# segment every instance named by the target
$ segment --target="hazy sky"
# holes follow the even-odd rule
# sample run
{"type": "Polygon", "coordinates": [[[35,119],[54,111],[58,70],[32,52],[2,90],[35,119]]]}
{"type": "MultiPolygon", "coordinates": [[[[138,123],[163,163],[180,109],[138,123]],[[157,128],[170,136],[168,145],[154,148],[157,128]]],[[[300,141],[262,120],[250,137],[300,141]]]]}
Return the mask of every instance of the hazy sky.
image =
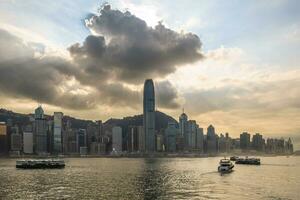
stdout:
{"type": "Polygon", "coordinates": [[[108,1],[112,7],[99,8],[101,1],[37,0],[1,0],[0,5],[0,106],[16,111],[30,113],[40,102],[49,115],[55,111],[62,111],[66,114],[81,118],[106,120],[111,117],[121,117],[142,113],[142,86],[145,78],[152,78],[155,82],[158,109],[178,119],[183,107],[190,119],[195,119],[202,128],[212,123],[218,132],[228,132],[236,137],[241,131],[259,132],[265,135],[300,135],[300,4],[298,0],[216,1],[170,1],[136,1],[126,0],[108,1]]]}

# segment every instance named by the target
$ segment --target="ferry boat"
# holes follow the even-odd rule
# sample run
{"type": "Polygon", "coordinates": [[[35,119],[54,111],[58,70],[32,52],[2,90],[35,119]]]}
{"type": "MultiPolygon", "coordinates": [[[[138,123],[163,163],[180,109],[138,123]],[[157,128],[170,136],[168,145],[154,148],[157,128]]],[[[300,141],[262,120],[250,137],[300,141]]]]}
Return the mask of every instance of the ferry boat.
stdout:
{"type": "Polygon", "coordinates": [[[65,167],[65,163],[64,160],[56,159],[33,159],[29,160],[20,160],[16,161],[16,168],[27,169],[60,169],[65,167]]]}
{"type": "Polygon", "coordinates": [[[224,158],[226,159],[221,159],[219,163],[218,170],[218,172],[225,173],[233,172],[232,171],[233,167],[234,169],[234,164],[228,159],[224,158]]]}
{"type": "Polygon", "coordinates": [[[236,156],[231,156],[230,159],[231,161],[235,161],[240,157],[236,156]]]}
{"type": "Polygon", "coordinates": [[[258,158],[251,158],[245,157],[247,158],[238,158],[235,162],[235,164],[239,164],[254,165],[260,165],[261,163],[260,164],[260,159],[258,158]]]}

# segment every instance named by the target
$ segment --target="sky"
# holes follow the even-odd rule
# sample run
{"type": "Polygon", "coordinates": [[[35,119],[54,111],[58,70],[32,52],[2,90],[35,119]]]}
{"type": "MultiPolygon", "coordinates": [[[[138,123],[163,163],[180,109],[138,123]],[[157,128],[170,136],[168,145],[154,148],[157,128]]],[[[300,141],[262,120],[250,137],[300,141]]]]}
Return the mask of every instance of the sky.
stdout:
{"type": "Polygon", "coordinates": [[[55,111],[61,111],[68,115],[86,119],[101,119],[118,118],[142,113],[142,88],[145,79],[152,78],[155,82],[156,108],[178,119],[183,109],[190,119],[196,120],[201,127],[205,128],[210,124],[214,125],[218,133],[229,132],[230,135],[237,136],[244,131],[261,133],[267,137],[292,137],[300,141],[300,19],[300,2],[295,0],[236,1],[238,0],[220,1],[215,0],[183,1],[121,0],[109,1],[79,0],[75,1],[61,0],[57,1],[49,0],[1,0],[0,5],[0,107],[23,113],[30,113],[41,103],[46,113],[51,114],[55,111]]]}

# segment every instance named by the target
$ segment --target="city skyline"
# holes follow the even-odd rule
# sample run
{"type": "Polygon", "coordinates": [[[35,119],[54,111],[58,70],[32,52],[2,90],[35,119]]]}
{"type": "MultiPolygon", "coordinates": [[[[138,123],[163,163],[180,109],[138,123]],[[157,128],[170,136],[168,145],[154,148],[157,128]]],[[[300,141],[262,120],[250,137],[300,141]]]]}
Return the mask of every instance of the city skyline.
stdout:
{"type": "Polygon", "coordinates": [[[299,51],[299,13],[294,10],[299,3],[295,1],[280,1],[248,3],[244,5],[232,1],[225,7],[229,10],[237,10],[233,15],[221,10],[215,1],[209,2],[200,1],[196,3],[191,1],[184,5],[169,2],[129,1],[113,1],[110,6],[102,7],[102,15],[96,12],[100,5],[98,1],[72,3],[65,1],[53,4],[49,0],[47,8],[41,6],[46,2],[29,1],[25,3],[18,1],[2,1],[0,5],[1,12],[0,29],[0,69],[1,74],[0,87],[0,107],[24,113],[30,113],[40,102],[48,113],[60,111],[67,115],[96,120],[100,119],[119,118],[142,113],[143,83],[146,78],[153,78],[157,95],[156,108],[177,119],[183,106],[191,118],[196,120],[203,128],[213,123],[220,131],[236,136],[245,131],[253,133],[259,132],[269,136],[297,137],[300,133],[299,96],[299,59],[297,55],[299,51]],[[116,32],[108,17],[113,15],[117,19],[132,18],[132,27],[126,26],[116,32]],[[108,52],[111,47],[108,39],[112,39],[125,51],[120,54],[116,51],[108,52]],[[172,35],[171,39],[183,46],[173,46],[163,39],[163,33],[172,35]],[[54,15],[55,9],[62,10],[61,16],[54,15]],[[140,33],[131,32],[133,27],[139,27],[140,33]],[[123,41],[121,35],[129,38],[130,44],[123,41]],[[145,42],[143,46],[133,46],[141,40],[145,42]],[[109,55],[115,56],[116,60],[110,59],[109,55]],[[241,15],[241,19],[236,19],[235,15],[241,15]],[[101,56],[104,51],[107,60],[101,56]],[[41,12],[31,12],[33,8],[41,12]],[[159,39],[153,39],[156,33],[159,39]],[[102,66],[93,66],[98,62],[102,66]],[[129,48],[136,47],[139,51],[129,48]],[[199,12],[194,7],[201,8],[199,12]]]}

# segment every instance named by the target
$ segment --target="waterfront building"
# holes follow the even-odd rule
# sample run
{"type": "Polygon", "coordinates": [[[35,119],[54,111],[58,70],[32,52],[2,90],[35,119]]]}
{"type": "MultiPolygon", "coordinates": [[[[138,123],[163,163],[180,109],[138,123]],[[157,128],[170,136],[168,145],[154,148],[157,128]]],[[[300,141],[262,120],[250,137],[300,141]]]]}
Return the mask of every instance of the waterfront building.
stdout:
{"type": "Polygon", "coordinates": [[[250,134],[246,132],[242,132],[244,133],[240,134],[240,146],[241,150],[249,150],[250,148],[251,143],[250,142],[250,134]]]}
{"type": "Polygon", "coordinates": [[[33,154],[33,132],[28,132],[24,131],[23,134],[23,152],[26,154],[33,154]]]}
{"type": "Polygon", "coordinates": [[[292,154],[294,152],[293,145],[290,137],[286,142],[285,147],[285,152],[289,154],[292,154]]]}
{"type": "Polygon", "coordinates": [[[145,150],[145,135],[144,131],[143,126],[137,126],[138,138],[139,142],[138,143],[138,151],[140,152],[144,152],[145,150]]]}
{"type": "Polygon", "coordinates": [[[0,155],[3,154],[7,154],[8,150],[7,137],[7,126],[5,122],[0,122],[0,155]]]}
{"type": "Polygon", "coordinates": [[[184,142],[183,147],[183,149],[188,149],[188,143],[189,139],[188,134],[187,128],[188,130],[188,116],[184,113],[184,109],[183,112],[180,116],[179,119],[179,137],[177,138],[183,138],[184,142]]]}
{"type": "Polygon", "coordinates": [[[156,151],[160,152],[163,151],[164,151],[163,143],[164,144],[163,134],[156,134],[156,151]]]}
{"type": "Polygon", "coordinates": [[[115,152],[122,152],[122,128],[118,126],[116,126],[112,128],[112,150],[115,152]]]}
{"type": "Polygon", "coordinates": [[[226,140],[225,136],[221,133],[218,141],[218,149],[219,153],[222,153],[226,152],[226,140]]]}
{"type": "Polygon", "coordinates": [[[264,142],[263,137],[261,134],[257,133],[256,134],[252,136],[252,148],[257,151],[263,151],[264,149],[264,144],[265,146],[264,142]]]}
{"type": "Polygon", "coordinates": [[[53,148],[54,150],[54,133],[53,128],[54,130],[54,125],[53,125],[54,123],[52,119],[48,119],[46,120],[46,124],[47,140],[47,150],[49,153],[53,153],[54,152],[53,148]]]}
{"type": "Polygon", "coordinates": [[[61,112],[54,112],[53,123],[54,121],[53,130],[54,128],[53,135],[53,152],[58,153],[62,153],[62,130],[63,132],[62,123],[63,113],[61,112]]]}
{"type": "Polygon", "coordinates": [[[17,151],[20,152],[22,149],[22,136],[18,133],[20,132],[14,132],[16,133],[12,133],[11,136],[11,149],[9,150],[13,151],[17,151]]]}
{"type": "Polygon", "coordinates": [[[145,151],[148,152],[154,152],[155,150],[155,98],[154,85],[152,79],[147,79],[144,84],[143,106],[143,122],[145,137],[145,151]]]}
{"type": "Polygon", "coordinates": [[[130,152],[137,152],[139,149],[139,139],[138,126],[129,126],[128,129],[128,146],[127,150],[130,152]]]}
{"type": "Polygon", "coordinates": [[[187,124],[187,146],[188,148],[186,149],[190,151],[194,149],[196,145],[195,146],[196,138],[196,133],[197,125],[195,120],[189,120],[187,124]]]}
{"type": "Polygon", "coordinates": [[[204,151],[204,137],[203,128],[199,127],[197,127],[196,132],[196,149],[199,153],[203,153],[204,151]]]}
{"type": "Polygon", "coordinates": [[[172,122],[168,122],[168,125],[166,129],[165,130],[165,137],[166,151],[171,152],[175,152],[176,150],[176,139],[179,134],[179,130],[176,126],[176,123],[172,122]]]}
{"type": "Polygon", "coordinates": [[[209,125],[207,129],[207,153],[210,154],[216,154],[217,152],[217,138],[216,136],[214,127],[211,125],[209,125]]]}
{"type": "Polygon", "coordinates": [[[71,128],[71,121],[69,120],[67,120],[65,126],[65,131],[63,133],[63,150],[64,154],[70,154],[77,153],[77,141],[76,131],[71,128]]]}
{"type": "Polygon", "coordinates": [[[90,154],[95,155],[104,154],[105,152],[105,145],[104,143],[96,142],[92,142],[90,145],[90,154]]]}
{"type": "Polygon", "coordinates": [[[81,152],[85,151],[85,148],[87,148],[86,134],[86,130],[84,129],[79,129],[77,132],[76,136],[77,146],[76,144],[77,148],[77,152],[81,154],[84,154],[81,152]]]}
{"type": "Polygon", "coordinates": [[[47,125],[46,120],[44,117],[44,112],[41,106],[39,106],[35,111],[34,131],[34,142],[35,152],[39,154],[43,154],[47,153],[48,148],[47,141],[47,125]]]}

